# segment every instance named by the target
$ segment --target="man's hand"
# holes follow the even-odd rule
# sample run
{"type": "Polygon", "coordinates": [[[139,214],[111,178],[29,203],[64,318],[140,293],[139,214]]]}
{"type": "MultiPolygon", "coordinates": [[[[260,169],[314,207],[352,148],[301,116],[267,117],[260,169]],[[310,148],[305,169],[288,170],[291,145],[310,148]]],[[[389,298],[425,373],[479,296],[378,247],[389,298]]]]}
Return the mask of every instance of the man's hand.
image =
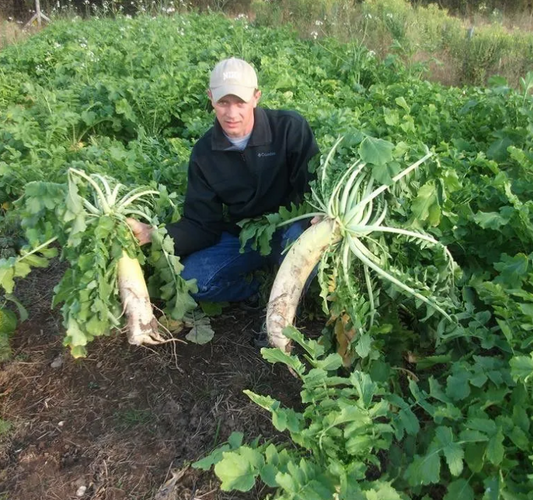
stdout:
{"type": "Polygon", "coordinates": [[[319,215],[314,217],[313,218],[310,222],[312,226],[313,225],[321,222],[324,218],[323,216],[319,215]]]}
{"type": "Polygon", "coordinates": [[[135,236],[139,242],[140,246],[151,242],[151,238],[153,229],[150,225],[143,223],[132,218],[127,218],[126,221],[135,236]]]}

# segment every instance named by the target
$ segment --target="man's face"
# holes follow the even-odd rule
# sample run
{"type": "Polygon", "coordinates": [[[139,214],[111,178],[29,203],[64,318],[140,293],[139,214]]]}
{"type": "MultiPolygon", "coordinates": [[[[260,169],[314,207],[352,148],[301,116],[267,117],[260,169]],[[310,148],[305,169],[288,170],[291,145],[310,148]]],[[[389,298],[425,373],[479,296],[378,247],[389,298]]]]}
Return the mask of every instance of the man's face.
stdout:
{"type": "Polygon", "coordinates": [[[211,92],[209,94],[217,118],[224,132],[230,137],[235,138],[239,138],[249,134],[252,130],[254,122],[254,111],[260,98],[261,92],[257,91],[249,102],[245,102],[240,98],[234,95],[227,95],[215,102],[212,97],[211,92]]]}

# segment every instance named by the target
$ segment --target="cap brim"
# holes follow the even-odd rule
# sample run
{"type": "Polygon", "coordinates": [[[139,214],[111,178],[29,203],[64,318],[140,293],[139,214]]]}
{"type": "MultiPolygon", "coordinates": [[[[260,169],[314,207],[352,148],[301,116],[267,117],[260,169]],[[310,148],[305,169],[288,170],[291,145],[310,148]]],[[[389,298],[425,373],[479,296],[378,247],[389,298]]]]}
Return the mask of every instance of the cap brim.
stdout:
{"type": "Polygon", "coordinates": [[[254,94],[255,88],[239,86],[237,85],[226,85],[224,86],[210,89],[213,97],[214,101],[217,102],[222,98],[227,95],[234,95],[240,98],[245,102],[249,102],[252,98],[254,94]]]}

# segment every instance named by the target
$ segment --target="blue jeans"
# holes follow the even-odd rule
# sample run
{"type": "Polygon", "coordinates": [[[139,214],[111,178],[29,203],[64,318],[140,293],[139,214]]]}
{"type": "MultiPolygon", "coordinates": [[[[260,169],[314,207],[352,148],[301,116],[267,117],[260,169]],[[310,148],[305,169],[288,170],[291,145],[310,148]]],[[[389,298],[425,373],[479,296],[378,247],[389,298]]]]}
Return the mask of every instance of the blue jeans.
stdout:
{"type": "Polygon", "coordinates": [[[219,302],[229,302],[242,301],[256,293],[261,283],[254,276],[254,272],[269,265],[282,263],[283,258],[282,251],[289,244],[295,241],[309,225],[309,220],[303,220],[281,228],[274,233],[271,243],[272,249],[271,254],[265,257],[260,255],[259,251],[253,250],[248,243],[243,254],[239,252],[240,242],[238,237],[226,232],[222,233],[220,240],[217,244],[193,253],[182,259],[184,268],[181,274],[184,279],[197,279],[198,292],[191,295],[196,301],[219,302]]]}

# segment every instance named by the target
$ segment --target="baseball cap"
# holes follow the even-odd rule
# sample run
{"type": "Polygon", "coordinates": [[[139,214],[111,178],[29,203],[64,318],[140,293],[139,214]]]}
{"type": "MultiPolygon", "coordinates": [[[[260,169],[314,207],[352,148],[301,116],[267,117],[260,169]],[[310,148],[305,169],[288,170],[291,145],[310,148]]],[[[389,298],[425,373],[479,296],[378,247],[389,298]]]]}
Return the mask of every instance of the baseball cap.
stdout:
{"type": "Polygon", "coordinates": [[[215,66],[211,74],[209,87],[215,103],[223,97],[230,94],[235,95],[246,102],[250,101],[254,94],[254,90],[258,88],[257,76],[255,71],[250,64],[243,60],[234,57],[221,61],[215,66]]]}

